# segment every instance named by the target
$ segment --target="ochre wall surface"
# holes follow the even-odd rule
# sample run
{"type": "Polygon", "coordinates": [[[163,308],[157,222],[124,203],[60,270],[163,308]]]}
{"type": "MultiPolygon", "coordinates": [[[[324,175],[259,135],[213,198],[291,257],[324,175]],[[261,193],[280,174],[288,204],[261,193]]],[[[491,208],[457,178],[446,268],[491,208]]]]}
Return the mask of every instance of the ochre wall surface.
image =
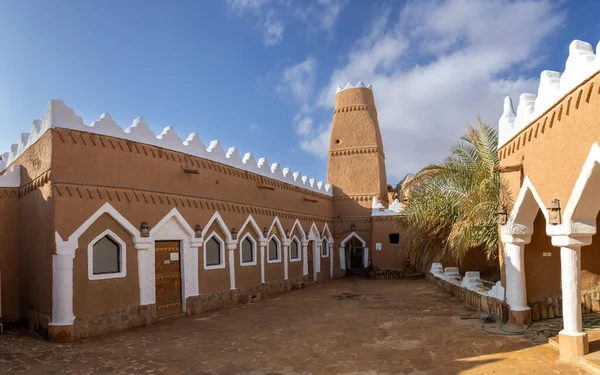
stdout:
{"type": "MultiPolygon", "coordinates": [[[[596,233],[592,238],[592,244],[581,248],[581,266],[582,270],[581,277],[581,285],[582,291],[587,291],[600,288],[600,233],[596,233]]],[[[596,223],[597,229],[600,222],[600,215],[598,215],[596,219],[596,223]]]]}
{"type": "Polygon", "coordinates": [[[374,217],[373,222],[373,230],[372,228],[373,237],[369,246],[370,257],[373,266],[380,268],[388,268],[397,269],[404,268],[403,261],[407,259],[403,253],[399,244],[391,244],[389,236],[391,234],[397,233],[401,236],[403,235],[401,230],[397,225],[395,217],[374,217]],[[381,251],[376,251],[376,243],[381,243],[382,249],[381,251]]]}
{"type": "Polygon", "coordinates": [[[21,314],[20,296],[19,291],[21,287],[19,267],[19,229],[18,225],[19,209],[18,189],[4,188],[0,188],[0,212],[2,212],[0,223],[0,260],[1,284],[0,282],[1,294],[2,318],[6,321],[10,321],[17,320],[21,314]]]}
{"type": "Polygon", "coordinates": [[[133,247],[132,236],[107,214],[103,214],[79,237],[79,246],[75,253],[73,272],[73,307],[75,316],[83,316],[132,307],[139,305],[140,297],[137,252],[133,247]],[[88,273],[88,245],[106,229],[110,229],[125,243],[126,251],[126,277],[101,280],[89,280],[88,273]]]}
{"type": "Polygon", "coordinates": [[[567,203],[580,172],[593,144],[600,141],[600,125],[597,120],[600,116],[600,72],[598,72],[567,95],[559,102],[499,149],[500,165],[505,166],[523,163],[523,172],[502,173],[509,183],[513,201],[519,193],[522,179],[526,176],[531,180],[546,207],[548,207],[554,198],[558,198],[563,208],[567,203]]]}
{"type": "Polygon", "coordinates": [[[524,251],[526,289],[528,301],[535,301],[550,296],[561,293],[561,275],[560,250],[552,245],[550,237],[546,235],[545,226],[545,218],[539,210],[534,222],[534,232],[531,238],[531,242],[525,246],[524,251]],[[550,252],[552,256],[543,256],[543,254],[550,252]]]}

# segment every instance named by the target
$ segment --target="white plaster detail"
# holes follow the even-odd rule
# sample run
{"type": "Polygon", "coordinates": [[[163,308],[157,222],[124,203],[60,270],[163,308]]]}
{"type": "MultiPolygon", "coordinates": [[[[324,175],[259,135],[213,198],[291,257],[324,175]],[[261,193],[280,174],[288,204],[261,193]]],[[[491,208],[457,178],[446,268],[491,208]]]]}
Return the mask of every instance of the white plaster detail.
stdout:
{"type": "Polygon", "coordinates": [[[364,247],[363,250],[363,267],[366,268],[369,266],[369,249],[368,247],[364,247]]]}
{"type": "Polygon", "coordinates": [[[455,284],[460,285],[461,279],[462,279],[460,275],[458,267],[446,267],[444,270],[444,275],[443,279],[448,282],[455,284]]]}
{"type": "Polygon", "coordinates": [[[106,230],[94,238],[88,245],[87,253],[88,265],[88,280],[100,280],[126,277],[126,244],[119,236],[109,229],[106,230]],[[94,245],[106,236],[108,237],[119,245],[119,252],[120,272],[100,274],[94,274],[93,269],[93,259],[94,245]]]}
{"type": "Polygon", "coordinates": [[[226,267],[225,254],[226,245],[224,240],[215,232],[213,232],[205,239],[204,244],[205,245],[214,237],[218,241],[220,245],[220,264],[212,265],[207,265],[206,246],[204,246],[203,251],[203,264],[205,270],[220,269],[224,269],[226,267]]]}
{"type": "Polygon", "coordinates": [[[250,232],[247,232],[241,239],[239,243],[240,252],[239,250],[240,257],[240,265],[243,266],[253,266],[257,265],[257,257],[258,253],[257,248],[257,243],[253,236],[252,236],[250,232]],[[243,259],[242,254],[243,244],[246,239],[249,239],[252,244],[252,261],[250,262],[243,262],[243,259]]]}
{"type": "Polygon", "coordinates": [[[365,88],[371,90],[372,90],[372,88],[371,84],[367,85],[366,85],[361,81],[357,81],[359,82],[355,85],[354,86],[351,82],[347,82],[347,83],[343,88],[339,86],[337,86],[336,91],[336,95],[341,92],[344,91],[356,88],[365,88]]]}
{"type": "Polygon", "coordinates": [[[267,177],[327,195],[332,195],[331,187],[323,183],[315,182],[307,184],[300,180],[296,179],[290,174],[284,174],[279,163],[274,163],[271,169],[266,158],[261,158],[257,163],[249,152],[241,159],[236,149],[231,147],[226,155],[219,140],[212,140],[206,150],[200,138],[196,133],[191,133],[183,142],[172,126],[167,126],[160,134],[155,135],[142,117],[137,117],[129,128],[124,129],[116,123],[108,113],[102,114],[99,119],[86,126],[81,118],[61,100],[52,100],[48,103],[43,119],[34,121],[30,133],[22,133],[20,142],[12,145],[10,152],[3,154],[3,159],[0,163],[0,171],[4,169],[15,161],[25,150],[33,144],[47,131],[52,128],[63,128],[105,135],[113,137],[156,146],[180,152],[225,164],[240,169],[263,175],[267,177]]]}
{"type": "Polygon", "coordinates": [[[301,242],[297,237],[296,235],[293,235],[291,240],[290,243],[290,262],[297,262],[302,261],[303,257],[302,256],[302,246],[301,242]],[[298,256],[295,258],[292,257],[291,252],[291,243],[294,242],[295,242],[297,246],[298,252],[298,256]]]}
{"type": "Polygon", "coordinates": [[[274,240],[277,244],[277,257],[276,259],[272,259],[271,260],[269,256],[267,256],[267,262],[270,263],[280,263],[282,260],[282,253],[281,255],[282,250],[282,246],[281,242],[277,236],[273,234],[269,237],[269,239],[267,245],[267,254],[269,254],[269,247],[272,240],[274,240]]]}
{"type": "Polygon", "coordinates": [[[487,295],[489,289],[485,287],[480,277],[480,271],[466,271],[464,277],[461,282],[461,286],[467,289],[478,292],[483,293],[487,295]]]}
{"type": "MultiPolygon", "coordinates": [[[[522,94],[516,116],[509,98],[505,99],[504,111],[499,121],[499,147],[503,146],[520,131],[557,103],[563,97],[584,81],[597,72],[600,68],[600,59],[595,55],[591,44],[578,40],[573,40],[569,46],[569,53],[563,74],[546,70],[541,73],[537,97],[533,94],[522,94]]],[[[600,44],[596,49],[596,53],[600,53],[600,44]]]]}
{"type": "Polygon", "coordinates": [[[353,231],[344,238],[341,242],[341,247],[345,247],[346,243],[352,238],[355,238],[359,240],[364,248],[366,245],[366,241],[361,238],[355,231],[353,231]]]}
{"type": "Polygon", "coordinates": [[[236,248],[236,243],[234,242],[229,242],[227,243],[227,247],[229,258],[229,269],[230,283],[230,287],[231,291],[236,289],[235,270],[235,257],[234,253],[236,248]]]}
{"type": "Polygon", "coordinates": [[[219,227],[222,231],[226,237],[226,242],[231,242],[232,240],[231,234],[220,214],[216,211],[215,212],[204,228],[202,232],[203,239],[204,238],[205,238],[208,231],[214,222],[216,222],[219,227]]]}
{"type": "Polygon", "coordinates": [[[372,202],[372,216],[394,216],[404,209],[404,205],[397,198],[391,203],[387,209],[378,199],[377,196],[374,196],[372,202]]]}
{"type": "Polygon", "coordinates": [[[501,301],[504,301],[505,295],[505,291],[501,281],[497,281],[495,285],[488,292],[488,296],[494,298],[495,298],[501,301]]]}
{"type": "Polygon", "coordinates": [[[20,179],[21,165],[13,165],[9,171],[0,176],[0,187],[15,188],[20,187],[20,179]]]}
{"type": "Polygon", "coordinates": [[[435,277],[442,278],[444,273],[444,269],[443,268],[442,263],[432,263],[430,270],[430,274],[431,272],[435,277]]]}
{"type": "Polygon", "coordinates": [[[267,241],[265,240],[260,240],[260,247],[261,267],[261,283],[265,284],[265,249],[267,245],[267,241]]]}

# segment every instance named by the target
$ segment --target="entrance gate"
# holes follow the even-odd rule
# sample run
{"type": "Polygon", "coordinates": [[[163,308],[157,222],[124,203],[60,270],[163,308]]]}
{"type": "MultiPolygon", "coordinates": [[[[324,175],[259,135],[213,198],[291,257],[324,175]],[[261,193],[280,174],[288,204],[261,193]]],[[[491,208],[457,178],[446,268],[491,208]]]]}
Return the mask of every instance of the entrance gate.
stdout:
{"type": "Polygon", "coordinates": [[[157,317],[161,317],[179,313],[182,311],[181,306],[181,278],[180,255],[180,245],[179,241],[155,241],[155,277],[156,303],[157,317]]]}

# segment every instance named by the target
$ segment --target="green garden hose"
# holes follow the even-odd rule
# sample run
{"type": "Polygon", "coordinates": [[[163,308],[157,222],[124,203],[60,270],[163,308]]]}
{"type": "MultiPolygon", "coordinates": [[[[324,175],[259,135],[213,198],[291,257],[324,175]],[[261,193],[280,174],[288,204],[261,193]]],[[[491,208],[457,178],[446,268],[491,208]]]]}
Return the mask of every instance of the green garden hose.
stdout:
{"type": "MultiPolygon", "coordinates": [[[[530,332],[532,335],[530,340],[534,343],[542,343],[546,342],[548,338],[557,334],[562,328],[562,319],[560,318],[548,319],[528,324],[523,330],[510,330],[505,328],[498,315],[494,313],[490,314],[485,313],[481,313],[480,318],[481,328],[484,332],[496,335],[503,335],[507,336],[514,335],[522,335],[530,332]],[[496,328],[500,331],[494,331],[487,329],[484,325],[487,321],[496,322],[496,328]]],[[[584,330],[595,330],[600,329],[600,314],[591,313],[582,315],[582,324],[584,330]]]]}

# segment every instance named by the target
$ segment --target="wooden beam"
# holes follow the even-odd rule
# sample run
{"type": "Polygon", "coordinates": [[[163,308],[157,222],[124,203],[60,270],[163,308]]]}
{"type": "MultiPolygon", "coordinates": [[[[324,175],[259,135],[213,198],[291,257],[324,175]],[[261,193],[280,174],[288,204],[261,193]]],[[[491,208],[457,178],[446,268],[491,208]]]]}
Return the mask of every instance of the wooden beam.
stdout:
{"type": "Polygon", "coordinates": [[[192,174],[199,174],[199,171],[197,169],[185,168],[184,166],[183,170],[185,173],[192,174]]]}
{"type": "Polygon", "coordinates": [[[524,164],[520,163],[519,164],[506,166],[496,166],[491,168],[491,172],[494,173],[506,173],[520,171],[523,169],[523,165],[524,164]]]}
{"type": "Polygon", "coordinates": [[[267,185],[258,185],[259,190],[260,189],[269,190],[275,190],[275,187],[274,187],[267,185]]]}
{"type": "Polygon", "coordinates": [[[317,200],[315,199],[313,199],[303,196],[303,200],[309,202],[313,203],[317,203],[317,200]]]}

